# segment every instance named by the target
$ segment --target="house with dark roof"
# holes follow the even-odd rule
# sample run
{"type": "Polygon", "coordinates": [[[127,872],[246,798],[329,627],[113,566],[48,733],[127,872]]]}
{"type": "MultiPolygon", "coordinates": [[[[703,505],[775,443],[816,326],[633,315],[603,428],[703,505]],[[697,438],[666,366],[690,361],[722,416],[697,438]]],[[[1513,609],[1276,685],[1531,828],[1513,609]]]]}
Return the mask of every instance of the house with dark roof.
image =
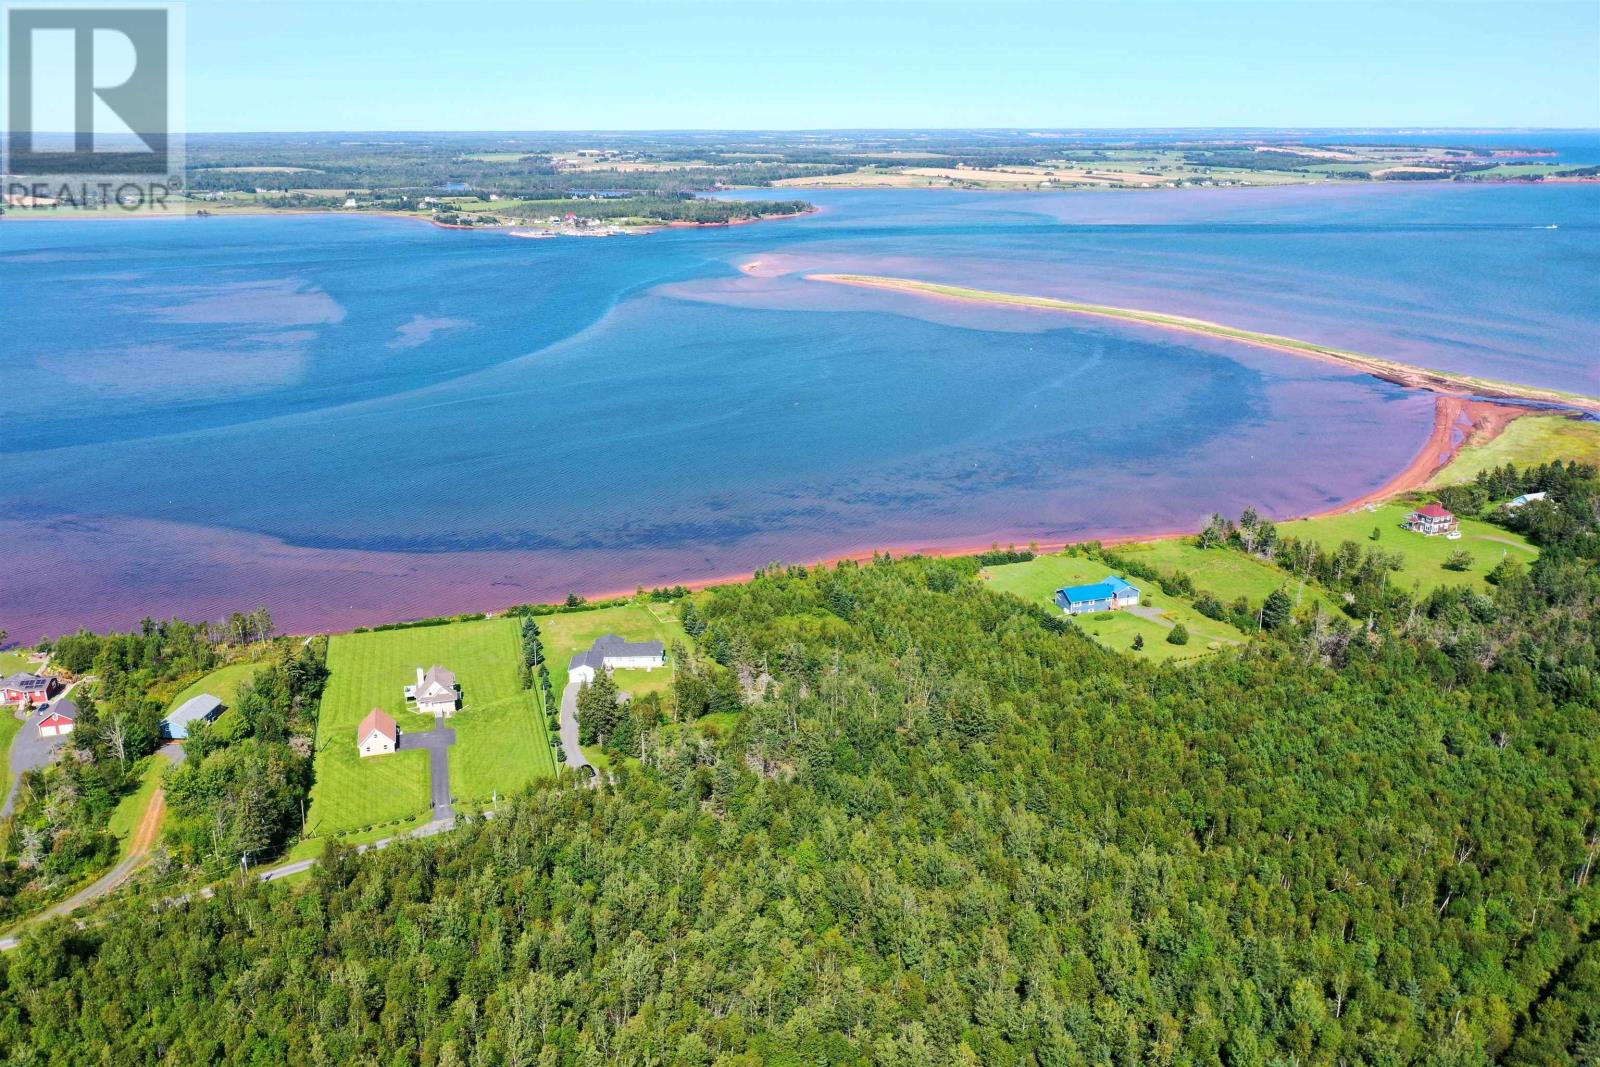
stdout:
{"type": "Polygon", "coordinates": [[[41,716],[36,726],[38,735],[42,738],[60,737],[71,734],[75,729],[78,709],[74,702],[68,699],[64,699],[45,705],[41,710],[41,716]]]}
{"type": "Polygon", "coordinates": [[[20,672],[0,679],[0,700],[9,705],[20,707],[33,707],[46,703],[59,688],[58,679],[26,672],[20,672]]]}
{"type": "Polygon", "coordinates": [[[1451,537],[1459,537],[1459,524],[1455,515],[1437,503],[1431,503],[1419,507],[1409,514],[1406,524],[1407,528],[1427,536],[1445,535],[1451,537]]]}
{"type": "Polygon", "coordinates": [[[435,665],[425,670],[418,668],[416,684],[407,695],[415,700],[418,711],[433,714],[437,717],[450,717],[457,709],[460,697],[460,693],[456,678],[452,671],[442,666],[435,665]]]}
{"type": "Polygon", "coordinates": [[[399,738],[399,730],[396,721],[380,708],[373,708],[358,726],[357,740],[359,756],[363,758],[395,752],[399,738]]]}
{"type": "Polygon", "coordinates": [[[215,695],[204,693],[190,699],[171,712],[161,723],[162,737],[168,739],[179,740],[187,738],[194,724],[213,722],[223,710],[223,702],[215,695]]]}
{"type": "Polygon", "coordinates": [[[1102,582],[1061,588],[1056,592],[1055,601],[1066,614],[1074,615],[1116,610],[1137,605],[1140,601],[1140,590],[1122,578],[1108,575],[1102,582]]]}
{"type": "Polygon", "coordinates": [[[592,682],[599,670],[630,669],[643,669],[648,671],[665,664],[665,647],[662,641],[629,642],[614,634],[605,634],[595,640],[591,648],[574,656],[569,666],[569,681],[585,683],[592,682]]]}

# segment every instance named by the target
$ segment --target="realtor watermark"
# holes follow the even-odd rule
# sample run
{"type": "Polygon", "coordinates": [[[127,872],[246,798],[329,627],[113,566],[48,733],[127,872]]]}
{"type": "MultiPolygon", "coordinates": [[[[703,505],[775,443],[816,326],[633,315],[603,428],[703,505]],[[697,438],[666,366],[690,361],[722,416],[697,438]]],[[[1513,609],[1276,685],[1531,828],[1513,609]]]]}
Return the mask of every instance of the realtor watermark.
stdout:
{"type": "Polygon", "coordinates": [[[0,134],[0,209],[11,215],[77,212],[182,213],[184,202],[183,6],[178,3],[106,4],[102,5],[14,3],[0,9],[4,129],[0,134]]]}

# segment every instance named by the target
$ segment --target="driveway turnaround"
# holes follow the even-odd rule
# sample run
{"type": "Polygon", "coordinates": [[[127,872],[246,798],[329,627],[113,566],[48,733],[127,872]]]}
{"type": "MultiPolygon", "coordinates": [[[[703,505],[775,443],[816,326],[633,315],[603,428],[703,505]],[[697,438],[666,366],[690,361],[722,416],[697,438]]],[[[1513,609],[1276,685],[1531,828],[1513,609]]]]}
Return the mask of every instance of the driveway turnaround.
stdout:
{"type": "Polygon", "coordinates": [[[453,798],[450,784],[448,750],[456,741],[456,732],[436,719],[435,728],[427,731],[412,731],[402,729],[397,750],[425,749],[429,751],[433,816],[433,823],[454,823],[453,798]]]}

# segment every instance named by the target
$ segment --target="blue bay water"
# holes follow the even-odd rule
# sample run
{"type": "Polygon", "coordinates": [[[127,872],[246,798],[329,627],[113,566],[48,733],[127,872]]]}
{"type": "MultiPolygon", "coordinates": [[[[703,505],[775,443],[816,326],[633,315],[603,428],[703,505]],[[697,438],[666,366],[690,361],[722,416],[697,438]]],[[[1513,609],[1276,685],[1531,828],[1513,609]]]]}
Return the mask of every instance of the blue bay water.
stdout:
{"type": "Polygon", "coordinates": [[[1142,194],[805,191],[824,210],[803,219],[605,239],[526,240],[387,219],[322,216],[0,226],[0,375],[13,402],[0,413],[0,557],[11,561],[0,595],[0,624],[15,634],[173,613],[208,615],[267,602],[287,625],[316,628],[737,572],[778,559],[804,561],[877,548],[1113,535],[1190,528],[1212,510],[1257,505],[1282,516],[1333,505],[1380,486],[1418,452],[1433,420],[1431,399],[1344,370],[1216,341],[1022,311],[973,309],[803,280],[818,269],[890,274],[1178,312],[1471,373],[1597,394],[1599,186],[1333,187],[1142,194]]]}

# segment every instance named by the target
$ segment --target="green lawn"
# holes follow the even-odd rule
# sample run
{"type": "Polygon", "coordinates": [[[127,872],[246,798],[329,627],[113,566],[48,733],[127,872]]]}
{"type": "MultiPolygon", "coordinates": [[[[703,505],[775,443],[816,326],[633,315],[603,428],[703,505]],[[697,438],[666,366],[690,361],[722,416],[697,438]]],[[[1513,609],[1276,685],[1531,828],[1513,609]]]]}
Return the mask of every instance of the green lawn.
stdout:
{"type": "Polygon", "coordinates": [[[0,676],[7,676],[20,672],[32,672],[37,665],[24,653],[19,651],[0,652],[0,676]]]}
{"type": "Polygon", "coordinates": [[[1561,459],[1600,464],[1600,422],[1583,421],[1553,416],[1532,416],[1516,419],[1497,437],[1485,445],[1468,445],[1432,480],[1432,485],[1453,485],[1471,481],[1480,471],[1500,467],[1509,462],[1519,467],[1561,459]]]}
{"type": "Polygon", "coordinates": [[[669,657],[667,668],[648,672],[643,670],[616,670],[613,675],[619,687],[634,697],[669,688],[671,681],[671,649],[674,643],[692,646],[679,621],[674,604],[644,601],[589,611],[542,616],[538,620],[554,687],[558,693],[566,685],[567,668],[573,656],[592,645],[595,638],[607,633],[614,633],[630,641],[660,640],[666,645],[669,657]]]}
{"type": "MultiPolygon", "coordinates": [[[[1169,596],[1136,580],[1141,588],[1141,603],[1160,612],[1162,622],[1123,611],[1078,616],[1074,622],[1108,648],[1153,661],[1189,659],[1244,641],[1246,636],[1230,625],[1202,616],[1187,599],[1169,596]],[[1173,623],[1182,622],[1191,635],[1188,644],[1179,646],[1166,643],[1173,623]],[[1132,647],[1136,635],[1144,637],[1144,647],[1136,652],[1132,647]]],[[[1054,593],[1063,586],[1097,582],[1114,572],[1102,561],[1082,556],[1059,554],[1040,556],[1030,561],[986,568],[980,573],[993,589],[1054,608],[1054,593]]]]}
{"type": "Polygon", "coordinates": [[[21,720],[17,719],[10,709],[0,709],[0,803],[9,791],[11,781],[9,751],[12,743],[24,724],[21,720]]]}
{"type": "Polygon", "coordinates": [[[164,756],[152,755],[144,758],[135,769],[139,782],[138,788],[120,799],[108,822],[106,831],[117,837],[119,844],[119,861],[128,855],[134,835],[153,795],[162,782],[165,771],[170,764],[164,756]]]}
{"type": "Polygon", "coordinates": [[[463,692],[462,709],[448,722],[458,735],[450,754],[452,791],[460,808],[487,804],[492,794],[514,792],[538,776],[554,774],[553,756],[536,696],[519,685],[520,638],[517,619],[502,618],[447,625],[334,636],[328,654],[330,678],[322,700],[317,739],[316,778],[308,820],[309,834],[345,833],[423,816],[429,811],[429,777],[427,753],[415,750],[361,760],[354,745],[358,722],[374,707],[382,707],[397,719],[403,731],[431,730],[433,718],[407,710],[402,689],[414,682],[417,668],[440,664],[454,671],[463,692]]]}
{"type": "Polygon", "coordinates": [[[1284,535],[1316,540],[1329,552],[1346,540],[1400,555],[1406,560],[1402,570],[1391,575],[1390,581],[1408,591],[1417,584],[1424,594],[1439,586],[1470,584],[1480,589],[1487,587],[1483,577],[1506,555],[1530,563],[1538,552],[1519,535],[1477,520],[1461,519],[1462,538],[1452,541],[1441,536],[1427,537],[1401,528],[1413,505],[1404,503],[1390,503],[1374,509],[1279,524],[1278,529],[1284,535]],[[1473,555],[1473,564],[1464,572],[1447,571],[1442,565],[1448,556],[1462,549],[1473,555]],[[1375,543],[1369,539],[1374,528],[1381,534],[1375,543]]]}

